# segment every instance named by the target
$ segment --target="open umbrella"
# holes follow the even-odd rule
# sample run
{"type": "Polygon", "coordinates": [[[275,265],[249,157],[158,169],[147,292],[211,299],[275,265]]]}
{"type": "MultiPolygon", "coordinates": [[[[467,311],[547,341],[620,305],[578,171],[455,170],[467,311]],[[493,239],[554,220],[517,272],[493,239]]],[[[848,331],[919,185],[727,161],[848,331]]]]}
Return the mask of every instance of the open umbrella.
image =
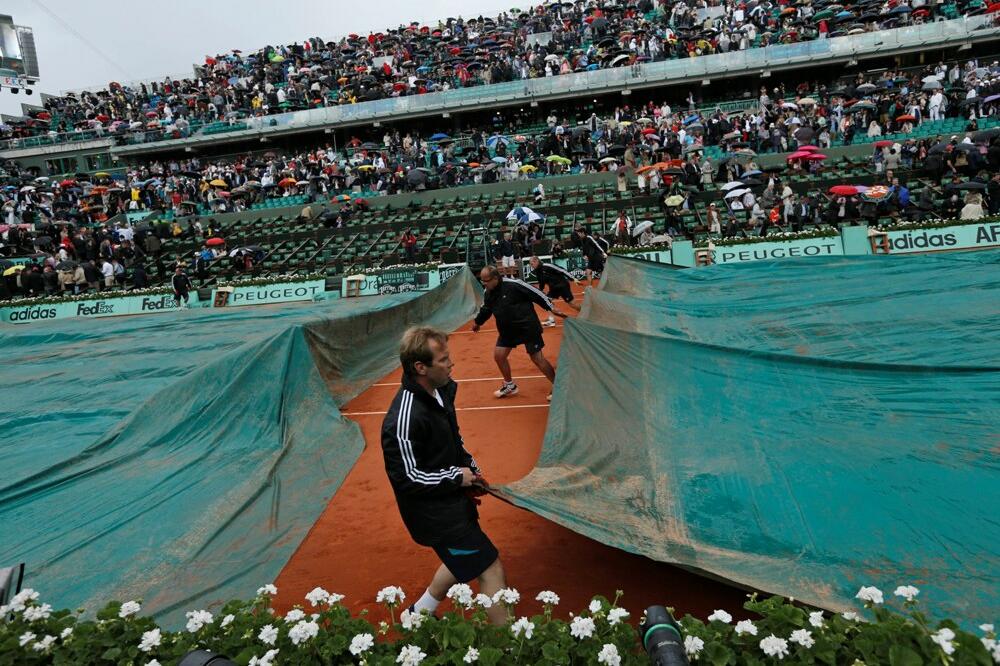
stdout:
{"type": "Polygon", "coordinates": [[[3,271],[3,276],[8,277],[17,273],[24,269],[24,265],[15,265],[7,268],[3,271]]]}
{"type": "Polygon", "coordinates": [[[921,88],[924,91],[938,90],[944,88],[940,81],[936,79],[933,79],[924,83],[921,88]]]}
{"type": "Polygon", "coordinates": [[[632,231],[632,236],[637,237],[639,236],[648,229],[650,229],[654,226],[653,222],[649,220],[645,220],[636,224],[632,231]]]}
{"type": "Polygon", "coordinates": [[[740,181],[730,181],[719,188],[725,191],[730,191],[737,188],[743,187],[745,185],[740,181]]]}
{"type": "Polygon", "coordinates": [[[77,262],[69,260],[59,262],[56,266],[55,265],[56,270],[64,271],[71,270],[75,270],[79,265],[77,262]]]}
{"type": "Polygon", "coordinates": [[[858,193],[857,187],[850,185],[842,184],[844,185],[837,185],[833,186],[829,189],[829,193],[838,196],[852,196],[858,193]]]}
{"type": "Polygon", "coordinates": [[[680,195],[672,195],[666,198],[665,203],[667,206],[672,207],[678,206],[682,204],[684,200],[684,197],[680,195]]]}
{"type": "Polygon", "coordinates": [[[212,237],[205,241],[205,244],[210,247],[222,246],[225,245],[225,239],[218,237],[212,237]]]}
{"type": "Polygon", "coordinates": [[[882,140],[874,142],[874,148],[882,148],[892,146],[894,142],[891,140],[882,140]]]}
{"type": "Polygon", "coordinates": [[[896,117],[896,122],[915,122],[917,118],[911,114],[904,114],[896,117]]]}
{"type": "Polygon", "coordinates": [[[282,187],[291,187],[295,185],[297,181],[293,178],[287,177],[278,182],[278,185],[282,187]]]}
{"type": "Polygon", "coordinates": [[[751,191],[750,189],[743,188],[739,189],[734,189],[730,191],[725,195],[724,199],[731,199],[743,196],[744,195],[751,191]]]}
{"type": "Polygon", "coordinates": [[[222,179],[216,178],[209,182],[210,185],[216,187],[228,187],[228,183],[222,179]]]}

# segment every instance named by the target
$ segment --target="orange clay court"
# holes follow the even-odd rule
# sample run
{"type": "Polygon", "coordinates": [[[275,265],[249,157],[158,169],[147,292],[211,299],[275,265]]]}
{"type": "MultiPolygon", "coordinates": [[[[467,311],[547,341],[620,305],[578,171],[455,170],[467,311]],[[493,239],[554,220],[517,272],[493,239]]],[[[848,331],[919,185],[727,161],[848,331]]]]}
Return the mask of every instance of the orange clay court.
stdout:
{"type": "MultiPolygon", "coordinates": [[[[399,386],[400,372],[397,368],[344,407],[342,412],[360,425],[367,446],[338,491],[276,580],[279,593],[274,604],[277,611],[286,612],[315,586],[346,595],[345,604],[355,613],[367,607],[376,619],[385,612],[375,603],[376,591],[387,585],[400,585],[406,593],[408,603],[419,599],[439,562],[432,550],[414,544],[402,523],[383,465],[380,437],[383,415],[399,386]]],[[[480,507],[481,526],[500,550],[509,585],[522,592],[521,614],[533,615],[542,609],[534,597],[540,590],[549,589],[560,595],[562,615],[585,607],[593,594],[613,598],[617,589],[625,591],[621,604],[631,612],[634,621],[648,605],[663,604],[703,617],[716,608],[739,612],[747,592],[673,566],[611,548],[487,495],[480,507]]],[[[532,469],[541,451],[548,414],[549,384],[520,347],[509,356],[519,394],[498,401],[492,394],[502,381],[491,356],[497,335],[492,318],[478,334],[471,333],[471,321],[450,337],[449,346],[455,366],[452,377],[460,384],[456,403],[463,440],[492,485],[503,485],[521,478],[532,469]]],[[[545,356],[556,365],[562,334],[562,326],[544,329],[545,356]]],[[[580,409],[586,409],[586,395],[580,395],[580,409]]],[[[446,599],[439,612],[448,611],[450,603],[446,599]]]]}

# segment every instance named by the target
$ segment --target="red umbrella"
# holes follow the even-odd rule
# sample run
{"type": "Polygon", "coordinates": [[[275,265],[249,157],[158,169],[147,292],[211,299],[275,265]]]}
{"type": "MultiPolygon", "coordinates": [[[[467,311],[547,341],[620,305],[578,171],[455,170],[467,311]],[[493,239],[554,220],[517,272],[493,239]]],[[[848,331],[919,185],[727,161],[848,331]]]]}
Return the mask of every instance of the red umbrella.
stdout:
{"type": "Polygon", "coordinates": [[[829,190],[830,194],[841,196],[852,196],[858,194],[858,189],[852,185],[834,185],[829,190]]]}
{"type": "Polygon", "coordinates": [[[917,118],[911,114],[905,114],[896,118],[896,122],[915,122],[917,118]]]}
{"type": "Polygon", "coordinates": [[[214,237],[209,239],[204,243],[208,246],[212,247],[225,245],[225,240],[218,237],[214,237]]]}
{"type": "Polygon", "coordinates": [[[1000,2],[996,3],[994,3],[989,5],[986,10],[987,13],[990,13],[1000,11],[1000,2]]]}
{"type": "Polygon", "coordinates": [[[655,134],[657,129],[649,127],[651,128],[646,128],[642,130],[642,134],[644,135],[655,134]]]}
{"type": "Polygon", "coordinates": [[[822,154],[816,153],[807,153],[802,159],[813,161],[819,161],[827,159],[827,156],[822,154]]]}
{"type": "Polygon", "coordinates": [[[790,161],[804,159],[814,154],[807,151],[805,152],[796,152],[791,154],[786,157],[786,161],[790,161]]]}
{"type": "Polygon", "coordinates": [[[806,145],[802,146],[799,146],[797,150],[799,152],[811,152],[818,151],[819,147],[812,145],[806,145]]]}
{"type": "Polygon", "coordinates": [[[102,123],[107,123],[110,119],[110,117],[105,114],[99,114],[94,118],[97,120],[102,123]]]}
{"type": "Polygon", "coordinates": [[[892,146],[894,142],[891,140],[881,140],[875,142],[874,145],[877,148],[882,148],[892,146]]]}
{"type": "Polygon", "coordinates": [[[282,187],[291,187],[295,185],[297,181],[293,178],[287,177],[278,182],[278,185],[282,187]]]}
{"type": "Polygon", "coordinates": [[[70,187],[72,187],[76,185],[76,181],[71,179],[68,179],[64,180],[59,183],[61,187],[65,188],[70,187]]]}

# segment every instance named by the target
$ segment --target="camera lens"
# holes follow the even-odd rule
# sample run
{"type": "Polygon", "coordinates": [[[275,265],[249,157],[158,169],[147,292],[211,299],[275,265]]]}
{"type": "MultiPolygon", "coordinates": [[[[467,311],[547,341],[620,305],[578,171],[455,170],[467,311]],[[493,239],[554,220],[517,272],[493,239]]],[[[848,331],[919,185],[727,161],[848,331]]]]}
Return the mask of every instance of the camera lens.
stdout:
{"type": "Polygon", "coordinates": [[[649,656],[650,664],[657,666],[685,666],[689,664],[683,644],[682,629],[666,608],[662,606],[651,606],[646,611],[645,616],[640,628],[644,648],[649,656]]]}

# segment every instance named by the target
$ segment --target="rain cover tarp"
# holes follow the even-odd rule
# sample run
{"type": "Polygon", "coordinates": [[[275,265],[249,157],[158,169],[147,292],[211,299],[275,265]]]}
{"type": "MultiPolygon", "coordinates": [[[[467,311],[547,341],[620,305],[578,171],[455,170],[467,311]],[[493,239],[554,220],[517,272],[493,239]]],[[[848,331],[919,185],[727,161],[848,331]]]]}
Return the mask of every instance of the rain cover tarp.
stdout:
{"type": "Polygon", "coordinates": [[[976,622],[1000,612],[1000,439],[1000,252],[912,257],[869,257],[759,262],[680,271],[635,260],[612,258],[600,290],[590,292],[581,319],[567,321],[544,447],[534,471],[502,491],[511,501],[606,544],[831,609],[853,608],[860,585],[917,585],[933,614],[976,622]]]}
{"type": "Polygon", "coordinates": [[[28,581],[56,607],[97,609],[109,600],[142,598],[146,610],[175,625],[185,611],[252,594],[258,586],[274,579],[325,507],[365,446],[358,426],[340,415],[339,407],[398,364],[398,338],[407,325],[425,322],[451,331],[475,313],[483,292],[467,270],[430,292],[227,310],[201,309],[138,317],[64,321],[0,328],[2,400],[0,404],[0,563],[27,562],[28,581]]]}

